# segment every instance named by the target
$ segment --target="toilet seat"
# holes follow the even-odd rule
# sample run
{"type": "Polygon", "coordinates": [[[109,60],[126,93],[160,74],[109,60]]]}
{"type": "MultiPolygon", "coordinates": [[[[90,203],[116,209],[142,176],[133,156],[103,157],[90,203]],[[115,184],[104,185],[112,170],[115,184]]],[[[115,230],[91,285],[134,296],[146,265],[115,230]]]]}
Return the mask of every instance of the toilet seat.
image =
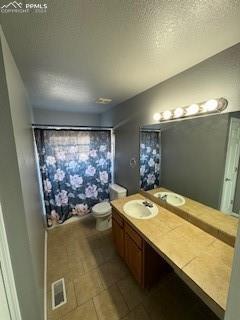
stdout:
{"type": "Polygon", "coordinates": [[[109,202],[102,202],[100,203],[99,203],[93,206],[92,211],[92,212],[95,216],[99,216],[98,217],[107,215],[111,214],[112,211],[111,206],[109,202]]]}

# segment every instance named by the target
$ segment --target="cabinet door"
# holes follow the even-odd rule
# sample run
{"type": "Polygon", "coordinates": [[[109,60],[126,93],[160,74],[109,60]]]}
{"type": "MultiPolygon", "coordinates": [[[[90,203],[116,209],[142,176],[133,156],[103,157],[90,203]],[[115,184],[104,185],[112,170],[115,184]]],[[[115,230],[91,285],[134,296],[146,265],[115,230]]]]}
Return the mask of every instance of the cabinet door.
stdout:
{"type": "Polygon", "coordinates": [[[115,246],[116,250],[120,256],[120,257],[124,258],[124,230],[122,226],[114,219],[112,219],[112,225],[113,239],[115,246]]]}
{"type": "Polygon", "coordinates": [[[136,244],[129,236],[126,232],[125,234],[125,260],[130,270],[137,281],[141,286],[142,284],[142,272],[143,268],[142,259],[143,256],[142,251],[136,244]]]}

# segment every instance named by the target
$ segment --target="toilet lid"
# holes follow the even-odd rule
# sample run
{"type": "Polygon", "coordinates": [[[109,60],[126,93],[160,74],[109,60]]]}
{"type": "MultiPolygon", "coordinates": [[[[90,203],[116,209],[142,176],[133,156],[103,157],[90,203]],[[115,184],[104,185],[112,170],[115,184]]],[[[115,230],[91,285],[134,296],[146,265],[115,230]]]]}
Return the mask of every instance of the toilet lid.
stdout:
{"type": "Polygon", "coordinates": [[[98,215],[101,215],[106,214],[111,212],[111,207],[109,202],[102,202],[100,203],[99,203],[93,206],[92,211],[94,213],[98,215]]]}

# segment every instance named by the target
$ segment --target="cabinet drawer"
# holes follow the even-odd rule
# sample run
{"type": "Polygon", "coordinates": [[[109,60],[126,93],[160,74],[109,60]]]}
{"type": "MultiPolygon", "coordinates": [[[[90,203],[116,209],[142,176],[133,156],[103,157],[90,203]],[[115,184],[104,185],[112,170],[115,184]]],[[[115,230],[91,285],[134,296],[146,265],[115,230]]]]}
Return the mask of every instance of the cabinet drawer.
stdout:
{"type": "Polygon", "coordinates": [[[127,224],[125,224],[125,231],[137,245],[141,250],[143,246],[143,241],[141,237],[134,229],[127,224]]]}
{"type": "Polygon", "coordinates": [[[123,227],[123,220],[117,212],[113,210],[112,214],[112,218],[115,219],[116,222],[122,227],[123,227]]]}

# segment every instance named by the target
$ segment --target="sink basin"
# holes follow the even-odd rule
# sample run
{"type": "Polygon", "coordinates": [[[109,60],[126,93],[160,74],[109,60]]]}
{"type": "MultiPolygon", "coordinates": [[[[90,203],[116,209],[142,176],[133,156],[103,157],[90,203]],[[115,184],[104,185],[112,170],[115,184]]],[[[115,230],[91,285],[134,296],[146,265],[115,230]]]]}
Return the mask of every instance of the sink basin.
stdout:
{"type": "Polygon", "coordinates": [[[176,207],[181,206],[185,204],[185,198],[175,193],[171,192],[158,192],[154,194],[155,197],[160,198],[160,199],[165,201],[171,205],[176,207]]]}
{"type": "Polygon", "coordinates": [[[148,219],[152,218],[158,214],[158,209],[156,205],[150,202],[148,203],[151,203],[152,207],[148,207],[142,203],[146,200],[130,200],[132,201],[128,201],[123,207],[124,212],[128,215],[133,218],[140,219],[148,219]]]}

